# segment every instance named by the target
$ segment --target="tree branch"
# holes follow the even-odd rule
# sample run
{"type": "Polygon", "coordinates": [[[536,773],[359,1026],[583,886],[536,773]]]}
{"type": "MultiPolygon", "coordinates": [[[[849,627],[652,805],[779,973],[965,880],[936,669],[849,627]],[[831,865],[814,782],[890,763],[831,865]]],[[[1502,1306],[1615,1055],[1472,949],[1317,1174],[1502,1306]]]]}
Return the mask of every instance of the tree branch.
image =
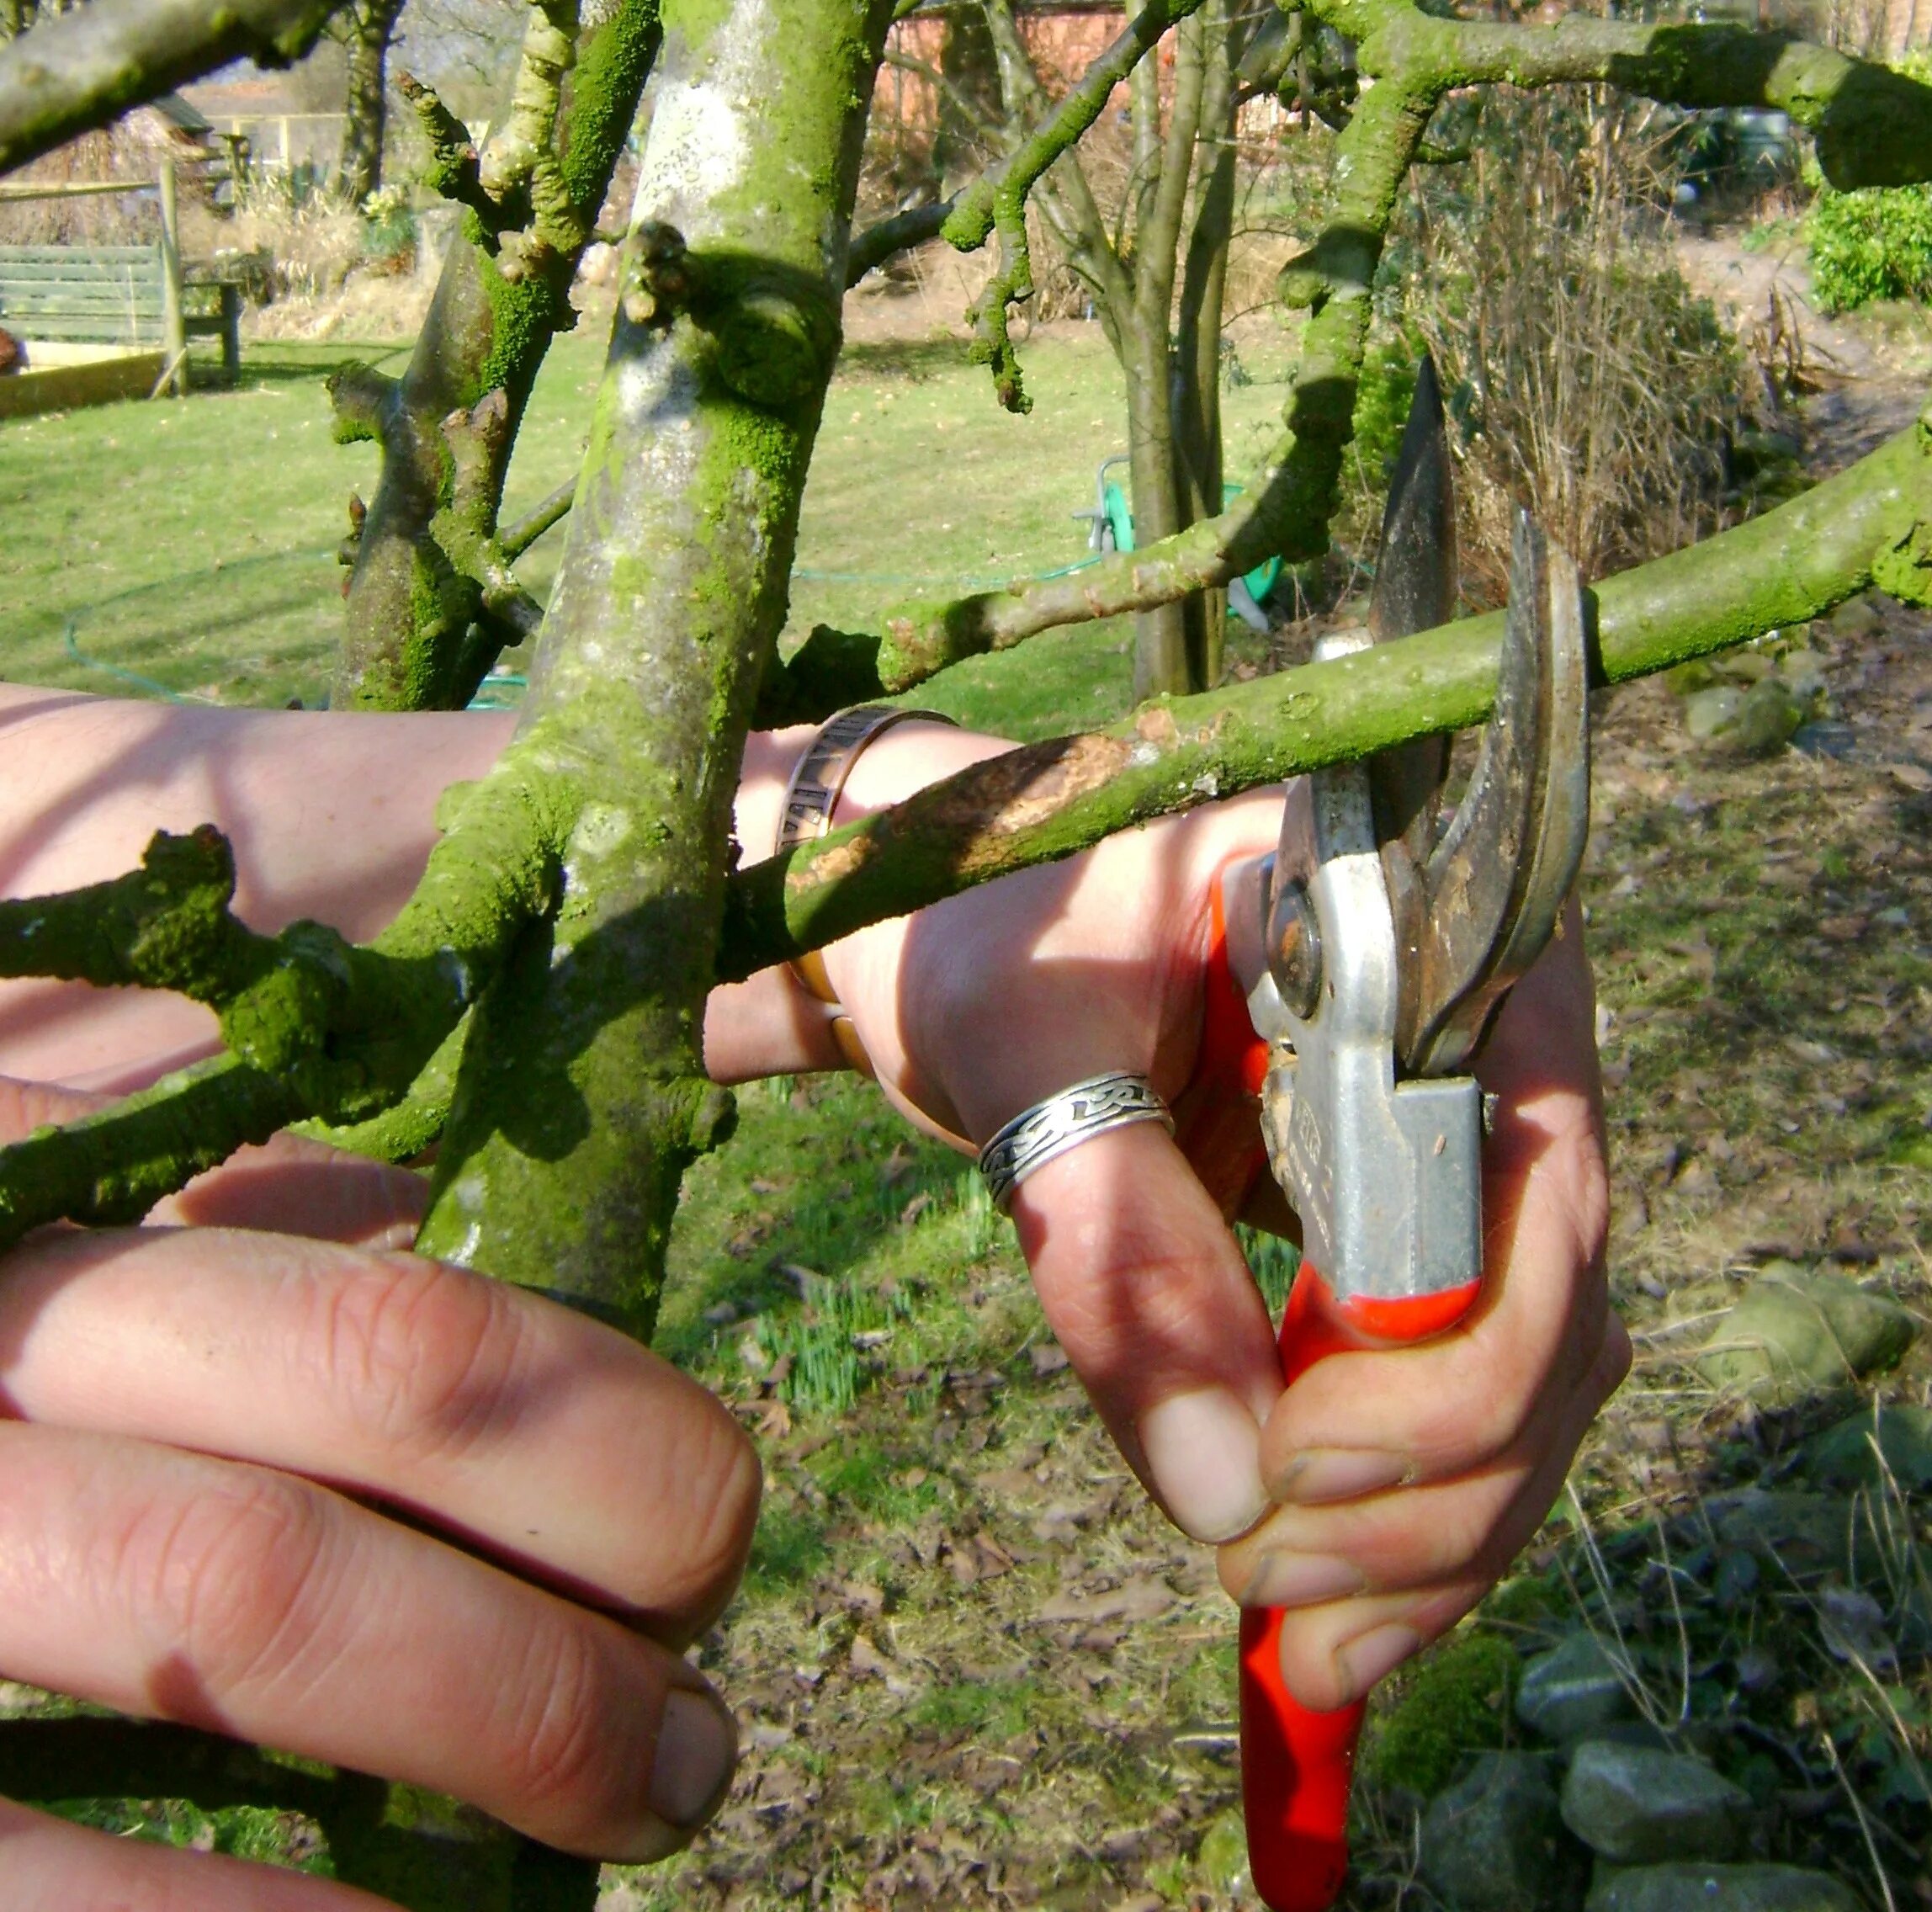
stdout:
{"type": "Polygon", "coordinates": [[[942,229],[942,236],[959,252],[976,251],[996,231],[1000,240],[1000,263],[970,312],[976,333],[973,360],[990,365],[1000,404],[1021,413],[1031,408],[1008,330],[1006,306],[1030,298],[1034,289],[1025,228],[1025,202],[1041,176],[1076,143],[1099,115],[1113,89],[1138,63],[1170,26],[1196,11],[1202,0],[1151,0],[1096,60],[1048,116],[1006,158],[965,190],[942,229]]]}
{"type": "Polygon", "coordinates": [[[907,210],[874,223],[853,238],[848,247],[846,284],[848,289],[898,253],[937,237],[959,199],[958,196],[907,210]]]}
{"type": "MultiPolygon", "coordinates": [[[[455,471],[443,422],[501,392],[506,409],[497,447],[467,486],[459,530],[467,539],[489,540],[521,415],[552,336],[576,321],[567,295],[581,250],[631,125],[660,39],[658,0],[622,0],[592,10],[569,61],[560,59],[558,15],[531,8],[512,110],[502,146],[478,158],[477,191],[490,211],[471,208],[447,257],[429,316],[384,422],[381,477],[353,558],[343,643],[331,694],[335,708],[460,708],[470,697],[493,647],[470,641],[487,608],[478,577],[452,561],[442,542],[454,502],[455,471]]],[[[461,172],[466,164],[452,126],[442,128],[442,165],[461,172]]]]}
{"type": "Polygon", "coordinates": [[[565,844],[575,820],[575,789],[553,774],[537,784],[514,746],[480,784],[461,788],[453,823],[433,852],[418,889],[390,927],[366,947],[350,946],[322,925],[297,922],[275,938],[258,937],[228,914],[234,874],[226,842],[213,830],[154,842],[141,872],[81,891],[0,905],[0,949],[9,975],[42,975],[180,990],[218,1008],[228,1053],[176,1074],[76,1123],[44,1129],[0,1151],[0,1249],[54,1219],[112,1224],[132,1220],[198,1174],[305,1115],[344,1123],[375,1116],[407,1096],[447,1036],[507,963],[527,926],[554,908],[565,844]]]}
{"type": "Polygon", "coordinates": [[[1578,82],[1605,82],[1628,93],[1692,109],[1756,106],[1782,110],[1813,134],[1821,166],[1830,184],[1841,190],[1915,183],[1932,175],[1932,87],[1888,66],[1852,58],[1784,32],[1756,30],[1730,23],[1650,24],[1573,14],[1548,25],[1440,19],[1404,5],[1391,8],[1362,51],[1364,69],[1433,67],[1450,86],[1489,82],[1528,87],[1578,82]]]}
{"type": "Polygon", "coordinates": [[[513,561],[567,515],[573,503],[577,481],[574,477],[560,486],[529,513],[498,534],[497,543],[507,560],[513,561]]]}
{"type": "MultiPolygon", "coordinates": [[[[1423,13],[1404,0],[1314,0],[1308,10],[1342,31],[1361,34],[1360,66],[1377,78],[1338,136],[1335,210],[1312,247],[1283,268],[1283,301],[1313,309],[1287,408],[1287,428],[1239,501],[1226,511],[1131,553],[1116,554],[1069,578],[1023,583],[938,604],[912,605],[887,616],[877,652],[881,686],[896,693],[968,656],[1008,647],[1048,629],[1160,606],[1223,584],[1274,554],[1298,562],[1324,552],[1367,335],[1368,293],[1398,195],[1435,105],[1450,87],[1494,79],[1531,85],[1605,79],[1670,104],[1778,107],[1807,117],[1850,185],[1932,177],[1932,88],[1781,35],[1757,35],[1731,25],[1632,26],[1575,17],[1549,27],[1456,21],[1423,13]],[[1874,99],[1886,105],[1876,132],[1860,116],[1874,99]]],[[[836,633],[836,643],[849,656],[853,638],[836,633]]],[[[816,670],[802,650],[791,667],[816,670]]]]}
{"type": "Polygon", "coordinates": [[[0,49],[0,172],[10,171],[157,95],[246,55],[267,66],[284,66],[309,50],[340,0],[229,0],[214,8],[203,0],[86,0],[86,3],[46,19],[0,49]]]}
{"type": "MultiPolygon", "coordinates": [[[[1133,824],[1428,735],[1481,722],[1493,702],[1504,613],[1499,612],[1211,693],[1153,704],[1108,730],[1028,746],[937,783],[902,805],[735,874],[730,881],[719,980],[729,981],[999,876],[1074,853],[1133,824]]],[[[1917,603],[1932,602],[1932,407],[1924,420],[1850,469],[1764,516],[1709,540],[1601,582],[1594,593],[1597,681],[1616,684],[1816,616],[1873,583],[1917,603]]]]}
{"type": "Polygon", "coordinates": [[[480,157],[467,125],[449,109],[433,88],[406,71],[397,72],[396,87],[414,111],[430,149],[430,158],[422,182],[443,198],[475,210],[486,233],[493,237],[503,223],[503,214],[496,200],[482,187],[480,173],[480,157]]]}

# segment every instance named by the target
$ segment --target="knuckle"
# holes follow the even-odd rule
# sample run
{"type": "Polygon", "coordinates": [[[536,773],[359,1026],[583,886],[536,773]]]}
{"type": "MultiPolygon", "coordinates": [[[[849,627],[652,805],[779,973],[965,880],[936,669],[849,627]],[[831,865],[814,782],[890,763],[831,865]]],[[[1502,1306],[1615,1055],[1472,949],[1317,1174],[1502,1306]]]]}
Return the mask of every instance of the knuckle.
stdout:
{"type": "Polygon", "coordinates": [[[414,1461],[454,1458],[487,1440],[512,1404],[523,1343],[523,1314],[502,1286],[442,1263],[404,1253],[374,1253],[362,1256],[348,1273],[323,1284],[318,1294],[319,1320],[310,1341],[329,1392],[347,1426],[367,1432],[414,1461]]]}
{"type": "Polygon", "coordinates": [[[279,1474],[223,1466],[211,1484],[199,1482],[188,1495],[150,1500],[109,1537],[113,1577],[139,1630],[153,1639],[171,1662],[192,1670],[194,1681],[180,1684],[184,1706],[162,1702],[177,1716],[194,1711],[193,1692],[212,1698],[272,1681],[312,1651],[318,1635],[308,1619],[316,1611],[332,1536],[332,1503],[316,1490],[279,1474]]]}
{"type": "Polygon", "coordinates": [[[639,1734],[627,1723],[648,1709],[634,1703],[613,1706],[612,1671],[585,1623],[573,1619],[533,1628],[526,1638],[523,1663],[504,1688],[510,1703],[497,1724],[502,1807],[507,1815],[565,1845],[593,1845],[643,1810],[636,1776],[645,1769],[639,1734]]]}

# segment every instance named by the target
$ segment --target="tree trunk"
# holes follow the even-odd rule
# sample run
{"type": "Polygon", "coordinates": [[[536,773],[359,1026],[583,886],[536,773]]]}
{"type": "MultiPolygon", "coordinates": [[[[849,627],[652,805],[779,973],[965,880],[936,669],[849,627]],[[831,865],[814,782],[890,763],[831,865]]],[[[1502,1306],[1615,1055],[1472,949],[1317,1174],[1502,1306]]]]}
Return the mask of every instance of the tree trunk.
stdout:
{"type": "MultiPolygon", "coordinates": [[[[1134,236],[1134,312],[1126,366],[1136,548],[1179,532],[1192,518],[1185,502],[1187,486],[1175,434],[1176,384],[1170,337],[1179,250],[1202,102],[1207,43],[1199,14],[1183,21],[1176,36],[1173,93],[1164,130],[1156,123],[1158,61],[1150,58],[1136,69],[1135,113],[1136,227],[1134,236]]],[[[1201,600],[1197,595],[1137,615],[1133,677],[1136,700],[1160,693],[1182,694],[1204,688],[1197,677],[1205,648],[1201,600]]]]}
{"type": "MultiPolygon", "coordinates": [[[[1175,366],[1174,429],[1183,526],[1216,516],[1223,509],[1223,459],[1220,390],[1224,293],[1236,193],[1236,71],[1240,52],[1239,37],[1229,19],[1227,0],[1209,0],[1202,14],[1206,69],[1196,156],[1195,207],[1181,280],[1175,366]]],[[[1222,675],[1226,592],[1216,588],[1190,599],[1189,662],[1190,688],[1211,690],[1222,675]]]]}
{"type": "MultiPolygon", "coordinates": [[[[1131,330],[1124,369],[1127,382],[1132,505],[1136,548],[1181,529],[1183,523],[1174,441],[1171,378],[1165,322],[1150,325],[1144,313],[1131,330]]],[[[1190,689],[1187,600],[1181,600],[1136,614],[1133,693],[1136,701],[1165,691],[1181,694],[1190,689]]]]}
{"type": "Polygon", "coordinates": [[[484,786],[537,791],[576,817],[557,916],[533,932],[475,1012],[419,1247],[560,1295],[642,1334],[654,1318],[668,1231],[683,1168],[729,1126],[731,1098],[704,1078],[698,1038],[714,974],[737,768],[760,677],[776,646],[808,462],[838,346],[847,233],[873,76],[891,0],[666,0],[663,61],[622,270],[625,284],[641,284],[673,232],[683,240],[679,291],[618,316],[557,583],[518,735],[484,786]]]}
{"type": "Polygon", "coordinates": [[[358,208],[380,186],[386,123],[387,55],[403,0],[362,0],[346,12],[348,69],[343,134],[339,175],[342,192],[358,208]]]}

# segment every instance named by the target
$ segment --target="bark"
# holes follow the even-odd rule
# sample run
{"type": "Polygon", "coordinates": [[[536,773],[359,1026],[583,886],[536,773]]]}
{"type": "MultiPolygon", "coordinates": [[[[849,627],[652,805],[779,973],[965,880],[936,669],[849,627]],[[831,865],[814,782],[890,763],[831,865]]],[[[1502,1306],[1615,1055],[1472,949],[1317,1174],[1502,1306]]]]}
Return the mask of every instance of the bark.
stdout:
{"type": "Polygon", "coordinates": [[[0,174],[13,169],[158,94],[244,56],[267,66],[284,66],[309,50],[341,0],[233,0],[212,9],[201,0],[89,0],[89,4],[50,18],[38,18],[24,7],[19,18],[36,23],[0,47],[0,174]]]}
{"type": "Polygon", "coordinates": [[[518,620],[490,618],[476,554],[493,536],[508,463],[530,390],[553,333],[575,323],[567,292],[636,110],[659,39],[658,0],[620,0],[571,45],[575,16],[553,3],[549,10],[533,7],[514,105],[491,153],[464,152],[462,130],[426,90],[411,83],[411,95],[432,134],[441,183],[468,207],[406,371],[392,385],[362,374],[363,397],[353,411],[345,404],[345,379],[332,380],[340,437],[375,437],[383,449],[381,475],[356,548],[332,703],[340,709],[458,709],[466,704],[504,641],[524,635],[518,620]],[[501,402],[473,431],[467,468],[445,428],[500,393],[501,402]]]}
{"type": "Polygon", "coordinates": [[[704,1079],[698,1040],[714,964],[735,771],[762,672],[776,643],[809,450],[837,348],[847,236],[871,85],[889,12],[865,0],[682,0],[666,8],[666,57],[625,253],[628,285],[647,256],[677,265],[657,274],[649,304],[626,302],[617,323],[555,594],[518,734],[488,783],[566,784],[576,793],[564,896],[555,918],[528,931],[505,977],[484,996],[464,1054],[421,1246],[546,1290],[648,1333],[661,1278],[663,1249],[683,1167],[729,1125],[730,1098],[704,1079]]]}
{"type": "Polygon", "coordinates": [[[345,16],[348,66],[344,127],[340,173],[343,192],[358,206],[381,186],[387,101],[387,58],[403,0],[353,0],[345,16]]]}

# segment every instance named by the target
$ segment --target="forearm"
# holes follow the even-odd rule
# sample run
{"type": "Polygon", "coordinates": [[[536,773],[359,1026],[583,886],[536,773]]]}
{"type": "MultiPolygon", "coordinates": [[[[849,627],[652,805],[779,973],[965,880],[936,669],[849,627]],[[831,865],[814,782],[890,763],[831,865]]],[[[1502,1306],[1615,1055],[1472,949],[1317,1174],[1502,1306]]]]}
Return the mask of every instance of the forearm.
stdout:
{"type": "MultiPolygon", "coordinates": [[[[0,685],[0,896],[30,896],[108,879],[135,867],[151,833],[214,822],[235,846],[238,915],[265,932],[308,916],[365,941],[389,922],[413,889],[436,837],[435,810],[445,788],[486,773],[514,727],[508,713],[358,714],[226,709],[124,702],[0,685]]],[[[54,982],[0,982],[0,1074],[119,1092],[213,1048],[213,1016],[183,998],[54,982]]],[[[706,1022],[707,1060],[720,1081],[840,1066],[823,1012],[783,969],[714,993],[706,1022]]],[[[840,818],[863,814],[1003,745],[920,724],[887,732],[854,765],[840,818]]],[[[812,733],[804,727],[748,740],[735,827],[747,859],[769,852],[787,777],[812,733]]],[[[900,927],[866,932],[874,966],[900,927]]],[[[831,959],[835,983],[852,963],[842,949],[831,959]]]]}

